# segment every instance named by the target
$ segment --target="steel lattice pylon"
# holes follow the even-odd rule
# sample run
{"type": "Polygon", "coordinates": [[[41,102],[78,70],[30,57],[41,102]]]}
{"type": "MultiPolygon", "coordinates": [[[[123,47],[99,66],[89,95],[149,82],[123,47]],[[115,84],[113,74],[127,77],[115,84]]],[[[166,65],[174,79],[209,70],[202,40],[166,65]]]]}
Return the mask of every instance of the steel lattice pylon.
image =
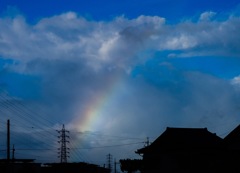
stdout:
{"type": "Polygon", "coordinates": [[[65,134],[70,132],[66,130],[65,131],[64,123],[62,129],[63,130],[57,130],[57,131],[60,135],[58,137],[60,140],[57,142],[61,143],[61,147],[59,148],[60,152],[57,153],[61,155],[57,156],[60,158],[60,162],[63,163],[67,163],[67,159],[69,156],[68,157],[69,152],[69,148],[67,148],[67,143],[69,143],[69,140],[68,141],[67,138],[69,139],[69,137],[69,136],[65,134]]]}

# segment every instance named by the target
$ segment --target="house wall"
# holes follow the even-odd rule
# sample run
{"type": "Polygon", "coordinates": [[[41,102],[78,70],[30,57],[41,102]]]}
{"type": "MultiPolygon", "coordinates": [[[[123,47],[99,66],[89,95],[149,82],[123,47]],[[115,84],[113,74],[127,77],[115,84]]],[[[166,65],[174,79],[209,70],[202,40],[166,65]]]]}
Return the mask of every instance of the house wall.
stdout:
{"type": "Polygon", "coordinates": [[[182,150],[184,151],[179,151],[160,153],[152,152],[154,153],[146,153],[143,158],[144,170],[143,172],[151,172],[155,170],[157,171],[161,170],[163,172],[173,172],[180,171],[182,172],[190,170],[192,171],[194,170],[206,172],[209,170],[214,170],[218,168],[219,162],[218,160],[220,159],[219,155],[214,152],[206,151],[191,151],[182,150]]]}

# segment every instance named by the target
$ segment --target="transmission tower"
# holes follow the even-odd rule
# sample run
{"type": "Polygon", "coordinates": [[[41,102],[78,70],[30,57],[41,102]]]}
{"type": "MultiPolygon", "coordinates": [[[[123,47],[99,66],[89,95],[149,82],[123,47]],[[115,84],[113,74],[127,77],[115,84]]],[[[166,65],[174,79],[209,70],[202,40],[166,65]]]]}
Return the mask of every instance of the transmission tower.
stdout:
{"type": "Polygon", "coordinates": [[[69,136],[65,134],[70,132],[66,130],[65,131],[64,123],[62,129],[63,130],[57,130],[57,131],[60,135],[57,137],[61,140],[58,141],[58,143],[61,143],[61,147],[57,149],[61,151],[57,153],[61,155],[57,156],[60,158],[60,162],[63,163],[67,163],[67,159],[69,156],[68,157],[69,152],[69,148],[67,148],[67,143],[69,143],[69,140],[68,141],[67,138],[69,139],[69,137],[69,136]]]}
{"type": "Polygon", "coordinates": [[[112,156],[113,155],[109,154],[107,156],[107,167],[110,171],[111,173],[112,167],[112,156]]]}

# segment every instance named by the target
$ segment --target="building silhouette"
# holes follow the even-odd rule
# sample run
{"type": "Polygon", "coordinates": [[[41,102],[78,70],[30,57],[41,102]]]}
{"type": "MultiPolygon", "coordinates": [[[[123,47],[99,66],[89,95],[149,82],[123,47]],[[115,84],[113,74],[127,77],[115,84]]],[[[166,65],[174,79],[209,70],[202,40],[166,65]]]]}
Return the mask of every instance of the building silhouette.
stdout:
{"type": "Polygon", "coordinates": [[[42,173],[40,172],[41,168],[41,164],[39,163],[34,163],[34,159],[10,159],[12,160],[4,159],[0,159],[0,172],[3,173],[42,173]]]}
{"type": "Polygon", "coordinates": [[[141,171],[143,173],[155,173],[159,172],[170,173],[184,173],[191,172],[203,173],[218,172],[222,171],[227,172],[240,172],[240,165],[239,167],[240,160],[240,126],[238,126],[230,133],[223,139],[219,137],[214,133],[209,132],[206,128],[168,128],[150,145],[143,148],[137,150],[136,153],[142,156],[142,160],[131,160],[127,159],[123,160],[120,160],[122,171],[133,172],[137,170],[141,171]]]}
{"type": "Polygon", "coordinates": [[[77,163],[55,163],[43,164],[46,166],[41,167],[41,173],[76,173],[110,173],[110,170],[106,168],[98,166],[98,165],[81,162],[77,163]]]}
{"type": "Polygon", "coordinates": [[[110,173],[110,170],[107,168],[101,167],[97,165],[82,162],[74,163],[48,163],[46,164],[36,163],[35,164],[33,159],[21,159],[9,160],[11,161],[4,159],[0,160],[0,172],[3,173],[110,173]]]}

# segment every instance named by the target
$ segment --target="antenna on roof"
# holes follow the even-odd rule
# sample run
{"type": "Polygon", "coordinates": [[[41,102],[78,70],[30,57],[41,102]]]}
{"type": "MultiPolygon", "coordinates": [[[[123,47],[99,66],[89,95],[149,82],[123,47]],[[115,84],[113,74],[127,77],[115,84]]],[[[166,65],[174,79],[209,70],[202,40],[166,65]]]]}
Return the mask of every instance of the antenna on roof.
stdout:
{"type": "Polygon", "coordinates": [[[150,145],[149,138],[148,136],[146,142],[143,142],[146,144],[144,146],[146,147],[150,145]]]}

